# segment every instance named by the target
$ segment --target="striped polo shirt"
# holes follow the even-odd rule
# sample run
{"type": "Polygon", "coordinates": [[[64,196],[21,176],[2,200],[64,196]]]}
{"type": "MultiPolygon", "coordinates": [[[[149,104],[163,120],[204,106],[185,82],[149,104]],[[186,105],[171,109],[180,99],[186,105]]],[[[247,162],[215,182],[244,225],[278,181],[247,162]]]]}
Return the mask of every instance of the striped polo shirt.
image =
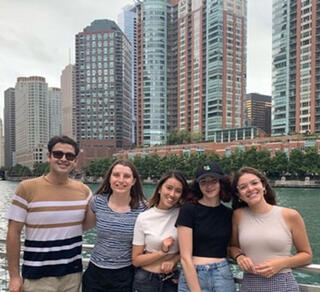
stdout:
{"type": "Polygon", "coordinates": [[[23,181],[18,186],[7,215],[7,219],[25,223],[25,238],[22,271],[22,278],[35,279],[52,276],[63,276],[68,274],[82,271],[82,262],[81,258],[82,244],[82,222],[84,219],[87,206],[92,194],[89,188],[81,182],[70,179],[64,184],[54,184],[47,180],[45,176],[23,181]]]}
{"type": "Polygon", "coordinates": [[[92,263],[101,268],[114,269],[118,269],[132,265],[131,264],[131,257],[133,234],[134,227],[137,216],[147,208],[144,203],[140,202],[138,209],[131,209],[130,211],[121,213],[113,211],[108,205],[110,195],[101,194],[103,195],[95,195],[91,202],[91,208],[96,217],[96,222],[97,236],[96,243],[92,252],[90,260],[92,263]]]}

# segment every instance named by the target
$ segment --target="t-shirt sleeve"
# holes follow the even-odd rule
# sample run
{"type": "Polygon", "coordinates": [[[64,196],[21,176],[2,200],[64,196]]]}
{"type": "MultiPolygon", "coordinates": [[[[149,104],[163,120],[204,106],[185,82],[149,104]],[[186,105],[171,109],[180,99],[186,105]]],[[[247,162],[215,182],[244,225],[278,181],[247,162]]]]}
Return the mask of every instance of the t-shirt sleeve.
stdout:
{"type": "Polygon", "coordinates": [[[141,214],[139,214],[135,223],[134,229],[133,240],[132,244],[135,245],[145,245],[145,236],[142,224],[142,218],[141,214]]]}
{"type": "Polygon", "coordinates": [[[95,214],[96,212],[96,207],[97,201],[96,203],[98,195],[95,195],[90,202],[90,207],[93,213],[95,214]]]}
{"type": "Polygon", "coordinates": [[[13,197],[11,204],[5,217],[9,220],[13,220],[15,221],[24,223],[26,220],[28,207],[27,194],[24,187],[23,188],[23,183],[20,183],[17,188],[16,191],[15,195],[13,197]]]}
{"type": "Polygon", "coordinates": [[[180,226],[184,226],[188,227],[193,228],[193,214],[195,206],[195,204],[191,203],[187,203],[181,207],[179,213],[175,226],[177,227],[180,226]]]}

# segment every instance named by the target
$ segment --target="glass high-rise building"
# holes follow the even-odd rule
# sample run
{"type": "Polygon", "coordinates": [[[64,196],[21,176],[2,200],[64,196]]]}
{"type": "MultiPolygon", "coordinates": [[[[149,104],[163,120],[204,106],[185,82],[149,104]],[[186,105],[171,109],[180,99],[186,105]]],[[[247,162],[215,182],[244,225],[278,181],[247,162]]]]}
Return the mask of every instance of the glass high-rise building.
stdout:
{"type": "Polygon", "coordinates": [[[137,95],[138,99],[137,114],[137,145],[152,145],[165,143],[167,135],[172,130],[183,130],[194,133],[200,133],[205,140],[215,140],[222,129],[239,128],[244,126],[243,106],[246,88],[246,49],[247,31],[246,27],[247,7],[247,0],[144,0],[137,4],[137,45],[137,83],[137,95]]]}
{"type": "Polygon", "coordinates": [[[4,93],[4,139],[4,152],[5,168],[9,168],[15,165],[15,136],[16,138],[15,131],[16,126],[15,113],[15,88],[8,88],[4,93]]]}
{"type": "Polygon", "coordinates": [[[77,128],[76,136],[83,154],[83,163],[86,164],[94,158],[110,156],[118,149],[129,147],[131,144],[132,113],[131,92],[131,44],[127,38],[114,21],[105,20],[95,20],[81,32],[76,35],[76,55],[75,72],[76,92],[75,96],[77,128]]]}
{"type": "MultiPolygon", "coordinates": [[[[172,112],[168,107],[168,96],[171,94],[167,91],[172,88],[168,85],[168,59],[174,43],[168,42],[168,32],[172,23],[171,18],[174,14],[171,13],[172,6],[175,6],[177,1],[157,0],[145,0],[137,4],[137,23],[136,38],[137,42],[136,53],[136,72],[137,87],[136,91],[137,101],[137,110],[136,114],[137,122],[137,145],[151,145],[162,144],[166,142],[168,126],[168,113],[172,112]]],[[[175,77],[172,81],[177,81],[175,77]]]]}
{"type": "Polygon", "coordinates": [[[320,4],[318,1],[306,0],[299,1],[295,0],[273,0],[273,62],[272,79],[273,83],[272,92],[272,135],[281,135],[297,133],[320,132],[320,70],[318,69],[319,63],[320,44],[317,35],[320,30],[320,4]]]}
{"type": "Polygon", "coordinates": [[[130,42],[132,48],[131,53],[131,85],[132,89],[131,93],[132,105],[132,143],[136,143],[136,106],[137,108],[136,101],[136,68],[135,64],[136,56],[136,33],[135,35],[136,29],[136,7],[133,3],[125,6],[121,12],[118,17],[118,24],[130,42]]]}

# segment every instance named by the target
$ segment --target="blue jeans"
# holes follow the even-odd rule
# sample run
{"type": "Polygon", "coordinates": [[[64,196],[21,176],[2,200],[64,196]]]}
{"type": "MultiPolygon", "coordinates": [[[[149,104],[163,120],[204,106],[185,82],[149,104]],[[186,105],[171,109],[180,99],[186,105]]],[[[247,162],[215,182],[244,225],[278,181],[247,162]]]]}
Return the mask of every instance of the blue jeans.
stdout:
{"type": "MultiPolygon", "coordinates": [[[[204,265],[194,265],[197,273],[198,279],[202,292],[235,292],[236,290],[235,284],[233,279],[233,275],[230,269],[228,262],[225,260],[217,263],[204,265]]],[[[190,291],[184,275],[183,271],[181,271],[179,279],[178,288],[178,292],[188,292],[190,291]]]]}

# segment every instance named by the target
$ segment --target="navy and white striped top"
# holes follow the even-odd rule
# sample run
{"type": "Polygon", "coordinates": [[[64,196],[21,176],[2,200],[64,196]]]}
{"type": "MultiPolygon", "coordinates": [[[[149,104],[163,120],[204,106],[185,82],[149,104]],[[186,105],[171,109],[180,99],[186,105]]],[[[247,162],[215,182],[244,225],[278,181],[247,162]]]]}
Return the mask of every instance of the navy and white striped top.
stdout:
{"type": "Polygon", "coordinates": [[[97,236],[96,243],[92,252],[90,260],[92,263],[101,268],[113,269],[117,269],[129,266],[131,265],[131,253],[134,227],[137,216],[147,208],[141,201],[137,209],[131,209],[130,211],[122,213],[115,212],[108,206],[108,202],[110,195],[96,195],[91,202],[91,208],[96,217],[96,222],[97,236]]]}

